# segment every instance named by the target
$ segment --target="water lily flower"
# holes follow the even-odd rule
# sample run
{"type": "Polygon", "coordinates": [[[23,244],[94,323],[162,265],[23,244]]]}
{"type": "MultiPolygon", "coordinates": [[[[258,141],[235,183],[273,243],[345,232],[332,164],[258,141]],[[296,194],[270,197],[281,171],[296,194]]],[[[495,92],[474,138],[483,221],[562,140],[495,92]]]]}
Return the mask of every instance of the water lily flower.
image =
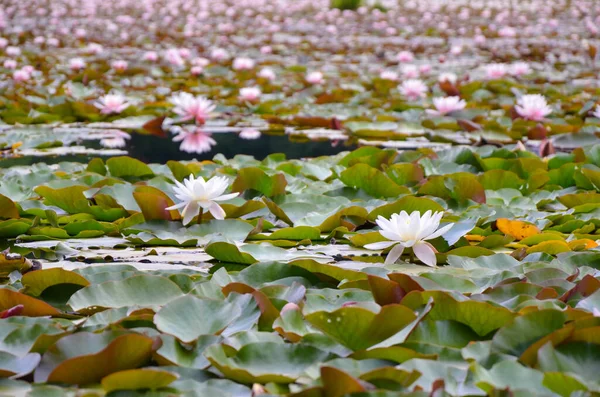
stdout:
{"type": "Polygon", "coordinates": [[[215,61],[222,61],[230,57],[227,51],[221,48],[216,48],[212,50],[209,57],[215,61]]]}
{"type": "Polygon", "coordinates": [[[168,49],[165,53],[165,58],[169,64],[174,65],[172,66],[180,67],[184,65],[185,63],[184,59],[181,56],[178,50],[173,48],[172,49],[168,49]]]}
{"type": "Polygon", "coordinates": [[[149,51],[144,54],[143,59],[144,60],[152,62],[154,62],[158,60],[158,54],[154,51],[149,51]]]}
{"type": "Polygon", "coordinates": [[[126,140],[131,138],[130,134],[123,131],[117,130],[111,130],[110,132],[111,136],[104,138],[100,140],[100,144],[104,147],[109,148],[121,148],[126,146],[126,140]]]}
{"type": "Polygon", "coordinates": [[[16,69],[17,65],[17,63],[15,60],[11,59],[8,59],[4,61],[3,66],[4,68],[9,69],[16,69]]]}
{"type": "Polygon", "coordinates": [[[397,81],[399,77],[397,72],[385,70],[379,74],[380,79],[393,81],[397,81]]]}
{"type": "Polygon", "coordinates": [[[260,131],[256,129],[252,128],[245,128],[239,133],[239,137],[243,139],[249,140],[253,140],[258,139],[262,135],[260,131]]]}
{"type": "Polygon", "coordinates": [[[177,50],[180,56],[184,59],[188,59],[190,58],[192,54],[190,49],[186,48],[180,48],[177,50]]]}
{"type": "Polygon", "coordinates": [[[99,54],[103,51],[103,47],[101,44],[95,43],[89,43],[87,47],[86,48],[86,52],[92,54],[99,54]]]}
{"type": "Polygon", "coordinates": [[[202,57],[197,57],[193,59],[192,59],[191,63],[194,65],[204,67],[208,66],[210,63],[211,62],[207,59],[202,57]]]}
{"type": "Polygon", "coordinates": [[[432,71],[431,70],[432,68],[430,64],[423,64],[419,66],[419,73],[423,75],[425,75],[432,71]]]}
{"type": "Polygon", "coordinates": [[[234,70],[250,70],[254,68],[255,66],[255,61],[249,58],[245,57],[241,57],[234,59],[232,66],[234,70]]]}
{"type": "Polygon", "coordinates": [[[516,29],[512,28],[514,27],[507,26],[505,26],[498,30],[498,35],[501,37],[515,37],[517,33],[516,29]]]}
{"type": "Polygon", "coordinates": [[[124,60],[116,60],[111,62],[111,68],[115,70],[116,71],[121,72],[125,71],[128,67],[128,62],[124,60]]]}
{"type": "Polygon", "coordinates": [[[12,76],[13,80],[21,82],[24,82],[30,79],[31,77],[30,73],[25,70],[21,69],[22,70],[16,70],[13,74],[12,76]]]}
{"type": "Polygon", "coordinates": [[[311,72],[306,75],[306,81],[310,84],[316,85],[324,83],[324,78],[322,73],[318,71],[313,71],[315,72],[311,72]]]}
{"type": "Polygon", "coordinates": [[[421,215],[419,211],[415,211],[410,214],[402,210],[399,214],[392,214],[389,221],[380,215],[375,222],[381,229],[380,234],[388,240],[365,245],[364,247],[368,249],[378,250],[393,247],[386,257],[385,264],[391,264],[396,262],[402,254],[405,248],[412,248],[415,256],[425,264],[433,267],[436,265],[435,248],[426,241],[442,236],[454,225],[450,224],[439,228],[440,221],[443,216],[443,212],[438,212],[434,213],[430,210],[421,215]]]}
{"type": "Polygon", "coordinates": [[[463,46],[461,45],[455,45],[451,47],[450,52],[453,55],[458,55],[462,53],[463,51],[463,46]]]}
{"type": "Polygon", "coordinates": [[[169,101],[174,105],[173,112],[180,116],[183,121],[194,120],[199,124],[204,124],[206,120],[214,116],[214,112],[216,105],[210,100],[202,96],[197,96],[195,97],[189,93],[182,92],[170,97],[169,101]]]}
{"type": "Polygon", "coordinates": [[[74,71],[78,71],[84,69],[86,66],[86,62],[81,58],[73,58],[69,60],[69,68],[74,71]]]}
{"type": "Polygon", "coordinates": [[[124,110],[131,105],[124,96],[117,94],[107,94],[97,100],[94,104],[100,110],[102,114],[119,114],[124,110]]]}
{"type": "Polygon", "coordinates": [[[204,131],[202,129],[195,126],[188,126],[188,128],[184,128],[177,126],[172,128],[172,131],[177,134],[173,139],[174,142],[181,142],[180,146],[180,150],[189,153],[195,153],[199,154],[211,151],[213,146],[214,146],[218,143],[211,137],[211,134],[204,131]]]}
{"type": "Polygon", "coordinates": [[[530,65],[526,62],[515,62],[511,67],[511,74],[515,76],[519,76],[526,75],[530,73],[531,73],[531,69],[530,65]]]}
{"type": "Polygon", "coordinates": [[[458,78],[456,74],[452,73],[441,73],[438,77],[438,82],[442,83],[447,82],[454,85],[455,84],[456,84],[458,78]]]}
{"type": "Polygon", "coordinates": [[[174,187],[175,197],[182,202],[165,209],[173,210],[182,208],[183,224],[188,225],[196,215],[198,215],[200,210],[208,210],[215,219],[224,219],[226,214],[216,201],[225,201],[237,197],[240,193],[223,194],[229,185],[227,177],[214,177],[206,181],[201,177],[196,178],[192,175],[181,183],[175,180],[176,187],[174,187]]]}
{"type": "Polygon", "coordinates": [[[398,62],[411,62],[414,60],[414,56],[412,52],[408,51],[402,51],[397,54],[396,58],[398,62]]]}
{"type": "Polygon", "coordinates": [[[258,77],[271,81],[275,79],[276,77],[275,72],[270,68],[265,68],[261,69],[257,75],[258,75],[258,77]]]}
{"type": "Polygon", "coordinates": [[[516,112],[523,118],[528,120],[539,121],[543,119],[553,111],[548,105],[546,100],[544,96],[539,94],[532,94],[530,95],[524,95],[518,99],[517,104],[515,107],[516,112]]]}
{"type": "Polygon", "coordinates": [[[419,70],[417,66],[415,65],[409,64],[407,65],[402,65],[401,70],[401,72],[404,78],[410,79],[414,79],[419,77],[419,70]]]}
{"type": "Polygon", "coordinates": [[[252,396],[258,396],[262,395],[267,394],[267,392],[265,388],[261,385],[257,383],[254,383],[252,387],[252,396]]]}
{"type": "Polygon", "coordinates": [[[503,77],[507,74],[507,68],[505,64],[495,63],[486,66],[486,75],[488,79],[499,79],[503,77]]]}
{"type": "Polygon", "coordinates": [[[401,94],[406,97],[410,100],[416,100],[425,97],[427,94],[428,88],[426,84],[422,81],[418,79],[410,79],[403,82],[399,87],[401,94]]]}
{"type": "Polygon", "coordinates": [[[202,66],[196,65],[197,66],[193,66],[190,70],[190,72],[193,76],[197,76],[203,73],[204,69],[202,66]]]}
{"type": "Polygon", "coordinates": [[[5,50],[6,55],[11,56],[18,56],[21,54],[21,50],[19,47],[13,46],[7,46],[5,50]]]}
{"type": "Polygon", "coordinates": [[[437,110],[427,109],[428,114],[439,115],[445,115],[452,112],[464,109],[466,106],[466,102],[458,96],[452,96],[448,97],[438,97],[433,99],[433,103],[436,109],[437,110]]]}
{"type": "Polygon", "coordinates": [[[259,99],[262,93],[260,89],[257,87],[245,87],[240,89],[239,94],[239,99],[243,101],[251,101],[249,102],[255,101],[259,99]]]}

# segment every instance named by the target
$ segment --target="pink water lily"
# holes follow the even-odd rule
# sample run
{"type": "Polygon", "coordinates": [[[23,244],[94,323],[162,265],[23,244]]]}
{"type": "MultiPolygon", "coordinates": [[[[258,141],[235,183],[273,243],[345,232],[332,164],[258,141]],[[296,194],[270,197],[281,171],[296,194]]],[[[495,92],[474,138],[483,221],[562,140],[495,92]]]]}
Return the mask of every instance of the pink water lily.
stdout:
{"type": "Polygon", "coordinates": [[[245,57],[241,57],[234,59],[232,66],[233,70],[250,70],[254,68],[255,66],[255,61],[252,59],[245,57]]]}
{"type": "Polygon", "coordinates": [[[528,120],[539,121],[543,119],[553,111],[548,105],[545,97],[539,94],[533,94],[531,95],[524,95],[520,97],[515,108],[516,112],[523,118],[528,120]]]}
{"type": "Polygon", "coordinates": [[[116,114],[120,113],[124,110],[131,105],[124,96],[117,94],[107,94],[97,100],[94,104],[100,110],[102,114],[116,114]]]}
{"type": "Polygon", "coordinates": [[[84,69],[86,66],[86,62],[81,58],[74,58],[69,60],[69,68],[74,71],[78,71],[84,69]]]}
{"type": "Polygon", "coordinates": [[[324,78],[322,73],[318,71],[313,71],[315,72],[308,73],[306,76],[306,81],[310,84],[316,85],[324,83],[324,78]]]}
{"type": "Polygon", "coordinates": [[[257,101],[260,97],[262,93],[259,87],[245,87],[240,89],[239,94],[239,99],[243,101],[251,101],[249,102],[257,101]]]}
{"type": "Polygon", "coordinates": [[[410,100],[415,100],[426,97],[428,89],[427,85],[422,81],[418,79],[410,79],[405,81],[399,86],[399,90],[402,95],[406,97],[410,100]]]}
{"type": "Polygon", "coordinates": [[[173,112],[180,116],[181,116],[182,121],[194,120],[199,124],[204,124],[207,120],[213,116],[216,105],[210,100],[202,96],[196,96],[196,97],[189,93],[181,92],[181,93],[174,95],[169,98],[169,101],[174,105],[173,112]]]}
{"type": "Polygon", "coordinates": [[[183,128],[178,126],[171,129],[177,134],[173,139],[174,142],[181,142],[180,146],[180,150],[184,152],[202,154],[200,153],[210,152],[217,143],[210,134],[195,126],[191,126],[183,128]]]}
{"type": "Polygon", "coordinates": [[[240,138],[248,140],[254,140],[260,138],[262,134],[259,130],[252,128],[244,128],[239,134],[240,138]]]}
{"type": "Polygon", "coordinates": [[[427,112],[434,115],[445,115],[452,112],[464,109],[466,106],[466,102],[458,96],[451,96],[449,97],[438,97],[433,99],[433,104],[436,109],[434,110],[428,108],[427,112]]]}
{"type": "Polygon", "coordinates": [[[400,214],[392,214],[389,221],[380,215],[375,222],[381,228],[380,234],[388,240],[365,245],[364,247],[368,249],[378,250],[393,247],[386,257],[385,264],[391,264],[396,262],[402,254],[405,248],[412,248],[414,253],[418,259],[425,264],[433,267],[436,265],[435,248],[426,241],[442,236],[452,227],[452,223],[439,228],[440,221],[444,214],[443,212],[438,212],[434,213],[430,210],[421,215],[419,211],[415,211],[410,214],[401,210],[400,214]]]}

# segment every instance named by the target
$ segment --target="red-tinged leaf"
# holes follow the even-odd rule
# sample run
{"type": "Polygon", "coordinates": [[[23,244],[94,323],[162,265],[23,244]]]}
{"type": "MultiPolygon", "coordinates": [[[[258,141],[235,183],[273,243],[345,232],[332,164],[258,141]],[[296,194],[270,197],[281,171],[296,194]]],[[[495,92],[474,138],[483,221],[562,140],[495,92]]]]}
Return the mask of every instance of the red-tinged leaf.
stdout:
{"type": "Polygon", "coordinates": [[[588,45],[588,55],[589,55],[591,60],[594,61],[596,57],[597,53],[597,47],[593,45],[589,44],[588,45]]]}
{"type": "Polygon", "coordinates": [[[581,268],[577,267],[574,273],[566,278],[566,280],[571,282],[575,282],[576,281],[580,274],[580,269],[581,268]]]}
{"type": "Polygon", "coordinates": [[[546,157],[552,154],[556,153],[556,151],[551,141],[547,139],[544,139],[541,143],[539,149],[539,156],[542,157],[546,157]]]}
{"type": "Polygon", "coordinates": [[[578,296],[584,297],[588,297],[600,288],[600,281],[594,277],[588,274],[574,287],[561,296],[559,300],[566,302],[578,296]]]}
{"type": "Polygon", "coordinates": [[[326,396],[331,397],[342,397],[354,393],[358,393],[367,391],[367,387],[360,380],[356,379],[345,372],[339,369],[332,367],[323,366],[321,369],[321,379],[326,396]]]}
{"type": "Polygon", "coordinates": [[[265,329],[271,330],[273,323],[280,315],[279,311],[264,293],[246,284],[237,282],[233,282],[223,287],[221,292],[226,296],[233,292],[241,294],[251,294],[256,301],[261,311],[261,316],[259,322],[259,327],[265,329]]]}
{"type": "Polygon", "coordinates": [[[537,125],[529,129],[528,133],[528,137],[529,139],[538,140],[542,140],[547,138],[548,132],[546,128],[543,124],[539,123],[537,125]]]}
{"type": "Polygon", "coordinates": [[[162,125],[164,120],[166,117],[165,116],[161,116],[161,117],[156,118],[145,123],[142,127],[142,128],[150,134],[155,136],[162,137],[166,137],[167,133],[162,129],[162,125]]]}
{"type": "Polygon", "coordinates": [[[134,198],[141,209],[146,221],[157,220],[177,220],[181,219],[179,212],[176,210],[169,210],[165,209],[175,204],[165,193],[158,189],[150,186],[138,186],[133,193],[134,198]]]}
{"type": "Polygon", "coordinates": [[[397,283],[403,290],[406,294],[412,291],[424,291],[424,288],[417,282],[412,279],[409,275],[401,273],[391,273],[387,275],[389,279],[397,283]]]}
{"type": "Polygon", "coordinates": [[[2,319],[10,317],[15,316],[21,315],[24,309],[24,304],[20,304],[15,306],[0,313],[0,318],[2,319]]]}
{"type": "Polygon", "coordinates": [[[517,112],[515,107],[514,106],[510,108],[510,116],[512,120],[513,120],[517,119],[521,117],[519,113],[517,112]]]}
{"type": "Polygon", "coordinates": [[[15,291],[14,291],[5,288],[0,290],[0,310],[11,310],[17,306],[24,306],[20,313],[24,316],[33,317],[60,315],[60,311],[43,301],[15,291]]]}
{"type": "Polygon", "coordinates": [[[476,123],[469,120],[461,119],[457,119],[457,124],[464,130],[468,132],[480,131],[482,129],[480,125],[476,123]]]}
{"type": "Polygon", "coordinates": [[[331,128],[337,130],[342,130],[343,128],[341,121],[335,117],[331,119],[331,128]]]}
{"type": "Polygon", "coordinates": [[[438,394],[435,392],[439,390],[442,391],[445,389],[445,383],[444,379],[436,379],[432,384],[432,390],[430,396],[434,396],[438,394]]]}
{"type": "Polygon", "coordinates": [[[400,303],[405,294],[405,292],[397,282],[372,275],[368,275],[368,281],[375,300],[379,305],[383,306],[391,304],[400,303]]]}
{"type": "Polygon", "coordinates": [[[440,82],[439,85],[442,90],[449,96],[460,96],[460,92],[457,86],[446,80],[447,81],[440,82]]]}
{"type": "Polygon", "coordinates": [[[540,290],[536,296],[536,299],[541,300],[558,298],[558,293],[555,289],[548,287],[546,287],[541,290],[540,290]]]}

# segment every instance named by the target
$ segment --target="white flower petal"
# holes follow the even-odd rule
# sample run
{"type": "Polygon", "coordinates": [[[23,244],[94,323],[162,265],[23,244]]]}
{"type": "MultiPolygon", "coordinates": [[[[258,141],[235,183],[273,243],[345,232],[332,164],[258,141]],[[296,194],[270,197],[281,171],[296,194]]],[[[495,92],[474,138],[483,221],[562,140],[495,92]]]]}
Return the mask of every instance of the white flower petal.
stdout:
{"type": "Polygon", "coordinates": [[[453,227],[454,223],[450,223],[437,230],[437,231],[430,235],[423,238],[424,240],[428,240],[436,238],[440,236],[441,236],[447,232],[453,227]]]}
{"type": "Polygon", "coordinates": [[[225,219],[226,213],[218,204],[214,203],[209,207],[210,214],[211,213],[215,219],[219,219],[220,220],[225,219]]]}
{"type": "Polygon", "coordinates": [[[405,247],[401,244],[397,244],[397,245],[393,247],[391,251],[388,254],[385,260],[384,264],[387,265],[395,263],[401,256],[405,247]]]}
{"type": "Polygon", "coordinates": [[[435,267],[437,262],[434,250],[430,244],[423,242],[419,242],[413,246],[413,251],[417,258],[422,262],[428,266],[435,267]]]}
{"type": "Polygon", "coordinates": [[[374,250],[382,250],[388,248],[393,245],[398,243],[395,241],[379,241],[381,242],[377,242],[364,245],[363,247],[367,249],[374,250]]]}
{"type": "Polygon", "coordinates": [[[183,225],[186,225],[190,223],[194,217],[198,214],[199,210],[199,207],[197,203],[192,201],[188,203],[182,212],[183,220],[183,225]]]}
{"type": "Polygon", "coordinates": [[[214,201],[224,201],[232,199],[240,195],[238,194],[240,193],[229,193],[231,194],[227,194],[223,195],[213,198],[214,201]]]}
{"type": "Polygon", "coordinates": [[[189,203],[187,202],[183,202],[176,204],[172,206],[165,208],[167,210],[173,210],[181,208],[187,205],[189,203]]]}

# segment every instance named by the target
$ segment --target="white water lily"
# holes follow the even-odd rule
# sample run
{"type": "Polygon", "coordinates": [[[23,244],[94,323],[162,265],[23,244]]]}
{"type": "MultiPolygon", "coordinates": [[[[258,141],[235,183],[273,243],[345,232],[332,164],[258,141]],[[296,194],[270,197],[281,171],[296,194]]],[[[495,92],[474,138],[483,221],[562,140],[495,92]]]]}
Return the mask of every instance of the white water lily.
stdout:
{"type": "Polygon", "coordinates": [[[181,183],[175,180],[176,186],[174,189],[175,195],[181,202],[166,209],[171,210],[183,208],[181,212],[183,219],[183,224],[185,225],[191,222],[194,217],[199,213],[200,209],[209,211],[215,219],[224,219],[226,214],[217,202],[231,199],[238,196],[238,193],[223,194],[229,185],[226,177],[214,177],[206,181],[201,177],[195,179],[193,175],[181,183]]]}
{"type": "Polygon", "coordinates": [[[412,248],[415,256],[425,264],[429,266],[435,267],[436,263],[435,248],[427,241],[443,235],[453,226],[451,224],[438,228],[444,212],[438,212],[434,213],[430,210],[421,215],[419,211],[414,211],[410,215],[404,211],[399,214],[392,214],[389,221],[380,215],[375,222],[381,229],[380,234],[389,240],[368,244],[363,247],[375,250],[385,249],[394,246],[386,257],[385,264],[391,264],[396,262],[402,254],[405,248],[412,248]]]}

